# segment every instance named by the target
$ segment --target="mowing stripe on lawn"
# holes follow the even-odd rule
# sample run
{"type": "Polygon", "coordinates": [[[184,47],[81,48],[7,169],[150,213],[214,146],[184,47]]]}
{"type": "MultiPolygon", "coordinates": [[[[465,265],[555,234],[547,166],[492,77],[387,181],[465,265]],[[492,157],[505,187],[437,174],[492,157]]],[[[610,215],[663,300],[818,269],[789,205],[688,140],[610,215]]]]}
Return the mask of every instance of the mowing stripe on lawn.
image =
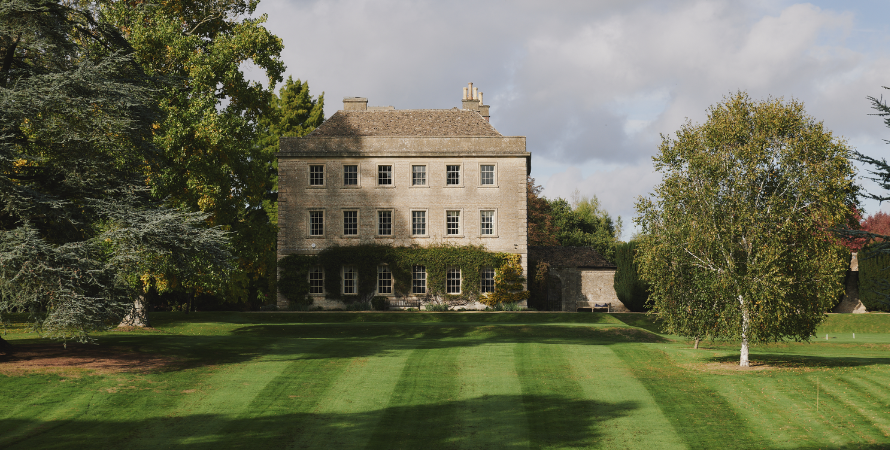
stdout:
{"type": "Polygon", "coordinates": [[[380,351],[372,356],[351,359],[350,363],[329,388],[324,396],[310,414],[294,416],[295,426],[298,421],[302,432],[292,437],[291,447],[305,449],[320,448],[365,448],[369,440],[379,425],[383,415],[381,411],[389,402],[411,353],[413,340],[409,340],[406,345],[393,346],[391,342],[384,344],[375,342],[365,344],[374,346],[380,351]]]}
{"type": "Polygon", "coordinates": [[[388,404],[379,412],[381,416],[374,433],[368,443],[368,448],[390,449],[395,448],[413,449],[428,448],[453,448],[460,435],[455,432],[456,417],[466,411],[456,411],[455,400],[458,393],[457,379],[459,372],[456,362],[460,347],[443,345],[411,350],[388,404]]]}
{"type": "MultiPolygon", "coordinates": [[[[212,446],[220,444],[220,435],[225,434],[227,429],[238,429],[245,425],[241,421],[256,414],[251,408],[255,399],[259,398],[265,403],[266,388],[271,384],[273,389],[280,389],[282,384],[275,381],[282,377],[292,379],[300,395],[295,403],[294,411],[304,411],[313,409],[336,376],[348,366],[350,360],[342,358],[322,358],[304,359],[305,353],[323,353],[328,349],[333,350],[344,343],[336,341],[325,343],[321,340],[306,340],[289,338],[280,340],[266,347],[267,354],[245,363],[225,366],[203,379],[199,391],[189,394],[185,394],[170,416],[150,423],[141,428],[141,432],[119,446],[131,448],[155,448],[166,445],[212,446]]],[[[282,427],[294,425],[279,410],[269,413],[273,420],[255,419],[254,428],[258,433],[253,439],[226,442],[229,447],[260,445],[265,441],[255,439],[278,439],[282,427]]]]}
{"type": "Polygon", "coordinates": [[[605,406],[599,411],[597,426],[602,436],[597,446],[607,448],[622,448],[685,449],[685,445],[659,407],[655,400],[622,360],[615,355],[612,345],[564,345],[572,371],[578,379],[584,394],[584,398],[596,400],[605,406]]]}
{"type": "Polygon", "coordinates": [[[562,345],[533,343],[529,342],[515,347],[517,372],[520,380],[531,448],[583,448],[595,446],[604,437],[599,425],[604,421],[625,414],[636,406],[631,402],[608,403],[585,398],[584,392],[562,345]]]}
{"type": "Polygon", "coordinates": [[[737,448],[744,449],[766,447],[767,443],[747,425],[724,397],[701,381],[701,377],[674,365],[670,358],[658,348],[659,344],[621,344],[613,346],[616,355],[623,360],[632,371],[635,378],[643,384],[658,404],[677,432],[691,449],[737,448]],[[727,434],[734,439],[727,440],[727,434]]]}
{"type": "Polygon", "coordinates": [[[467,346],[462,349],[458,358],[460,391],[458,397],[460,414],[458,418],[461,438],[458,447],[469,449],[517,449],[528,448],[528,438],[527,421],[521,395],[522,391],[517,374],[514,357],[515,347],[524,344],[508,343],[490,343],[473,346],[467,346]]]}

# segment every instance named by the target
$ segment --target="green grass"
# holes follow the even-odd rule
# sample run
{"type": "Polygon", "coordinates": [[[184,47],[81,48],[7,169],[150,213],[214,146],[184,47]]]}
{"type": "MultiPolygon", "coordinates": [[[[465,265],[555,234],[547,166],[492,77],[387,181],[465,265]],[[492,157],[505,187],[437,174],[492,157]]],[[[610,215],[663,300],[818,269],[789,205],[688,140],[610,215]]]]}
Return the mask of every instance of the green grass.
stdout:
{"type": "MultiPolygon", "coordinates": [[[[751,357],[758,370],[736,371],[737,343],[703,342],[700,350],[691,350],[689,342],[662,334],[650,316],[636,314],[560,313],[159,313],[151,316],[156,329],[97,334],[99,346],[123,352],[171,356],[176,360],[165,368],[144,372],[42,371],[0,376],[0,448],[381,448],[508,448],[671,448],[862,449],[890,448],[890,315],[831,315],[810,343],[787,342],[753,347],[751,357]]],[[[43,343],[14,324],[5,338],[16,344],[43,343]]]]}

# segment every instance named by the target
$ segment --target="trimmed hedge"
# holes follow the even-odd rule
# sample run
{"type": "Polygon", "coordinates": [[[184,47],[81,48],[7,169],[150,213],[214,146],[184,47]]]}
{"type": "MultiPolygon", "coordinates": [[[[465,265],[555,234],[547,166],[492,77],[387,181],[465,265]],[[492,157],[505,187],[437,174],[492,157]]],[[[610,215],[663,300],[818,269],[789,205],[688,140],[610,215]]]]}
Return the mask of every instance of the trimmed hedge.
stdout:
{"type": "Polygon", "coordinates": [[[634,257],[637,251],[638,243],[634,241],[626,243],[618,243],[616,250],[615,263],[617,267],[614,279],[614,288],[618,297],[627,308],[635,312],[643,312],[649,309],[646,304],[648,297],[648,287],[638,276],[639,267],[634,261],[634,257]]]}
{"type": "Polygon", "coordinates": [[[858,254],[859,278],[859,293],[862,304],[870,311],[881,311],[890,312],[890,254],[882,252],[876,252],[873,244],[863,248],[858,254]]]}

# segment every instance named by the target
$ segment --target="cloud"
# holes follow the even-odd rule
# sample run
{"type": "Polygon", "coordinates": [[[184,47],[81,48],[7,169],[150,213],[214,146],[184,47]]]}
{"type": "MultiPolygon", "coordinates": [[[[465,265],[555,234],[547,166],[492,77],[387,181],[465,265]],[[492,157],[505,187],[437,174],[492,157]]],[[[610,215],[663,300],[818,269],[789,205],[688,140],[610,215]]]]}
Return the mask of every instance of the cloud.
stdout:
{"type": "Polygon", "coordinates": [[[533,175],[544,183],[546,196],[570,195],[576,187],[585,195],[596,194],[613,214],[632,215],[632,199],[652,189],[651,158],[662,134],[671,134],[687,120],[703,122],[708,108],[736,90],[746,90],[755,100],[771,96],[804,101],[808,112],[866,154],[880,154],[888,149],[879,141],[889,133],[880,120],[866,116],[871,111],[866,96],[882,94],[880,86],[889,84],[890,57],[879,42],[890,42],[890,31],[873,17],[885,16],[889,9],[825,2],[827,8],[787,1],[582,1],[540,2],[531,0],[475,2],[321,0],[317,1],[262,0],[258,12],[269,14],[268,28],[285,40],[284,60],[291,75],[309,81],[313,95],[325,91],[327,116],[340,109],[343,96],[366,96],[372,105],[392,105],[399,109],[459,107],[462,87],[472,80],[492,106],[492,124],[505,135],[525,135],[533,156],[533,175]]]}

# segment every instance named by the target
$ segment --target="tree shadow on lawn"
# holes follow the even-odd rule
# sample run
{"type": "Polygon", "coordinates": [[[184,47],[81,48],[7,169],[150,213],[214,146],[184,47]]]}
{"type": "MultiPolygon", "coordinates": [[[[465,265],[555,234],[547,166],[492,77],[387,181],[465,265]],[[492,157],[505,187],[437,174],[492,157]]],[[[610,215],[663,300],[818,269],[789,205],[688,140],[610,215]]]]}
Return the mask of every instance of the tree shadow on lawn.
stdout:
{"type": "MultiPolygon", "coordinates": [[[[854,356],[834,357],[825,357],[810,355],[778,354],[758,354],[752,353],[749,358],[753,367],[787,369],[820,368],[853,367],[879,365],[885,365],[890,364],[890,357],[858,357],[854,356]]],[[[739,355],[727,355],[708,359],[712,362],[727,364],[732,363],[738,365],[739,355]]]]}
{"type": "MultiPolygon", "coordinates": [[[[495,343],[536,343],[560,345],[609,345],[633,342],[668,342],[664,338],[640,329],[620,326],[609,327],[509,325],[489,324],[448,325],[428,324],[261,324],[241,327],[221,335],[187,335],[150,333],[104,334],[97,337],[98,346],[91,344],[69,346],[71,350],[63,349],[62,344],[40,339],[11,341],[23,356],[27,353],[28,365],[45,367],[52,366],[48,360],[68,357],[71,362],[67,367],[91,368],[82,363],[84,355],[75,355],[84,349],[101,356],[109,361],[108,365],[118,364],[126,371],[167,372],[219,364],[236,364],[263,358],[269,361],[369,357],[416,349],[443,349],[457,347],[464,348],[495,343]],[[134,355],[149,355],[169,360],[149,367],[123,367],[126,360],[134,360],[134,355]]],[[[10,362],[21,358],[14,356],[0,360],[10,362]]]]}
{"type": "MultiPolygon", "coordinates": [[[[218,414],[201,414],[126,420],[96,420],[82,419],[46,421],[10,419],[0,419],[0,446],[4,448],[124,448],[166,446],[201,449],[232,448],[435,448],[543,448],[588,447],[603,439],[603,428],[613,426],[609,421],[627,415],[639,406],[634,402],[611,403],[546,395],[491,395],[473,399],[404,406],[388,406],[377,410],[351,413],[289,413],[256,417],[235,417],[218,414]]],[[[299,399],[274,399],[281,410],[299,407],[299,399]]]]}
{"type": "Polygon", "coordinates": [[[593,324],[619,324],[614,315],[605,313],[537,312],[423,312],[395,311],[381,312],[359,311],[353,312],[331,311],[315,311],[311,312],[193,312],[188,314],[177,312],[154,312],[149,315],[153,325],[163,328],[202,323],[215,322],[233,324],[332,324],[339,323],[348,324],[369,323],[418,324],[424,323],[431,324],[453,323],[458,324],[478,324],[483,323],[502,324],[515,323],[541,324],[562,323],[593,324]]]}
{"type": "Polygon", "coordinates": [[[302,354],[301,359],[347,358],[368,357],[398,351],[417,349],[441,349],[457,347],[464,348],[480,345],[511,343],[531,343],[569,345],[611,345],[631,342],[648,343],[669,342],[663,338],[644,330],[624,327],[587,327],[550,325],[543,327],[517,325],[513,326],[486,325],[470,326],[416,326],[404,325],[363,327],[354,325],[342,326],[332,325],[254,325],[233,330],[233,335],[257,338],[266,338],[273,336],[312,340],[317,339],[335,340],[329,345],[320,345],[302,354]]]}

